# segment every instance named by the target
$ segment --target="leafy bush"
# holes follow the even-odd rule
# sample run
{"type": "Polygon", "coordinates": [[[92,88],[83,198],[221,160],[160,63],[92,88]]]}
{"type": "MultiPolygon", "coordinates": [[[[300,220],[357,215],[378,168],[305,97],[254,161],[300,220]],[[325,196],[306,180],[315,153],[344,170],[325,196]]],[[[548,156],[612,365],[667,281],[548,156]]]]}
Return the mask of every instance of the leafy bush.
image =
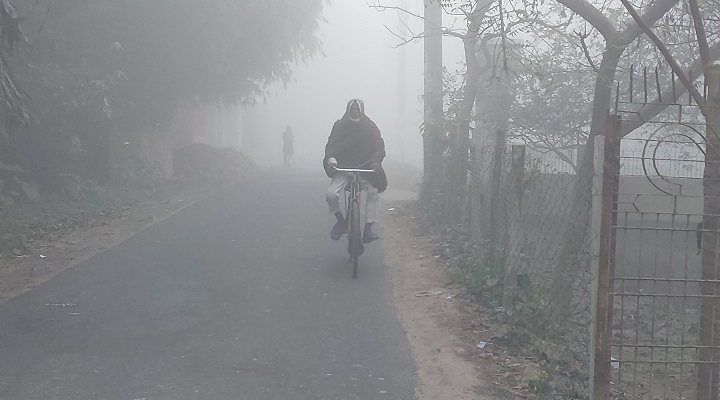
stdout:
{"type": "Polygon", "coordinates": [[[528,385],[532,391],[538,394],[541,394],[549,392],[551,388],[551,378],[550,374],[546,371],[542,370],[537,377],[528,380],[528,385]]]}
{"type": "Polygon", "coordinates": [[[452,281],[463,285],[469,293],[473,295],[485,305],[496,307],[502,303],[503,295],[504,259],[496,259],[489,262],[484,262],[479,258],[466,255],[458,259],[450,268],[449,275],[452,281]]]}

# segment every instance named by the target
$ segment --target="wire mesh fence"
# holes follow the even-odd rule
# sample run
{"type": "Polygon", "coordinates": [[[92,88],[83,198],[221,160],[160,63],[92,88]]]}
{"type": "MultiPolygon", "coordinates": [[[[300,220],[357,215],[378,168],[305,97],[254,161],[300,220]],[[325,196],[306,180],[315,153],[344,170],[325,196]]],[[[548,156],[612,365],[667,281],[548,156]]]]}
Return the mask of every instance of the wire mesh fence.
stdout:
{"type": "Polygon", "coordinates": [[[592,330],[591,287],[590,261],[594,256],[586,246],[597,233],[587,229],[589,195],[574,192],[579,183],[576,175],[536,173],[525,177],[521,208],[515,211],[506,251],[506,299],[504,307],[511,317],[513,328],[526,333],[529,345],[543,356],[560,365],[580,379],[575,383],[574,392],[583,392],[589,382],[587,376],[590,359],[589,348],[592,330]]]}
{"type": "Polygon", "coordinates": [[[668,138],[658,139],[624,139],[610,154],[618,153],[616,169],[604,171],[612,176],[594,175],[602,182],[616,180],[616,184],[605,187],[613,207],[603,210],[593,200],[593,183],[524,157],[524,146],[513,146],[512,150],[495,146],[476,147],[471,168],[469,198],[469,226],[477,254],[482,261],[476,267],[488,274],[488,286],[500,285],[502,289],[486,292],[503,294],[498,302],[507,316],[511,331],[526,348],[568,376],[556,389],[561,398],[590,398],[593,381],[593,350],[597,344],[596,332],[606,330],[612,334],[607,346],[610,371],[608,381],[612,398],[695,398],[699,364],[703,351],[717,351],[715,346],[702,345],[700,339],[700,305],[703,299],[714,300],[720,296],[702,294],[701,285],[708,282],[701,277],[700,236],[707,230],[699,226],[704,216],[703,171],[705,164],[695,152],[703,154],[694,141],[667,143],[668,138]],[[598,287],[598,280],[606,281],[610,302],[607,307],[608,326],[603,325],[593,290],[598,287]],[[602,218],[612,231],[605,247],[599,246],[601,225],[592,217],[602,218]],[[614,264],[609,276],[597,276],[602,251],[606,253],[605,262],[614,264]]]}
{"type": "Polygon", "coordinates": [[[501,276],[488,276],[488,284],[501,286],[501,290],[492,291],[488,287],[486,293],[501,293],[498,303],[506,315],[515,342],[563,372],[564,377],[556,387],[557,392],[567,398],[585,398],[589,392],[590,342],[593,328],[591,302],[591,261],[597,257],[590,245],[598,234],[588,223],[591,198],[589,188],[580,187],[588,182],[580,182],[575,174],[561,173],[530,157],[525,157],[525,146],[514,146],[510,149],[491,146],[476,146],[470,173],[469,226],[481,264],[477,268],[485,268],[488,274],[496,270],[501,276]]]}
{"type": "MultiPolygon", "coordinates": [[[[661,104],[672,108],[652,119],[641,119],[641,112],[648,102],[637,103],[617,100],[615,112],[607,117],[605,136],[596,138],[593,173],[580,175],[547,157],[528,156],[523,145],[506,148],[502,131],[476,139],[471,152],[467,188],[463,179],[458,211],[471,237],[474,261],[465,265],[466,278],[505,314],[515,341],[552,366],[563,376],[554,383],[555,395],[563,399],[720,399],[720,200],[720,113],[706,114],[708,121],[701,121],[704,114],[692,109],[698,104],[661,104]],[[640,122],[646,126],[639,133],[622,138],[621,124],[640,122]],[[702,127],[716,133],[702,134],[702,127]]],[[[720,67],[712,85],[705,84],[706,99],[720,105],[720,67]]]]}
{"type": "MultiPolygon", "coordinates": [[[[709,367],[717,374],[718,360],[702,361],[703,354],[717,351],[715,332],[710,332],[710,344],[701,340],[701,306],[703,302],[716,303],[717,295],[702,292],[701,285],[717,283],[702,276],[701,240],[703,235],[702,222],[704,218],[704,184],[711,182],[703,178],[704,157],[686,158],[688,152],[698,151],[695,141],[680,141],[664,138],[647,139],[623,139],[624,147],[638,147],[639,143],[646,149],[655,149],[640,154],[621,151],[618,159],[622,166],[634,162],[644,163],[643,167],[632,172],[621,168],[620,183],[614,210],[616,215],[613,231],[617,245],[614,260],[616,264],[613,289],[612,348],[612,398],[654,399],[659,398],[678,399],[717,398],[717,394],[709,396],[698,396],[705,386],[698,378],[701,369],[709,367]],[[671,150],[659,150],[672,144],[671,150]]],[[[717,260],[713,260],[713,269],[717,269],[717,260]]]]}
{"type": "Polygon", "coordinates": [[[614,207],[604,214],[592,200],[592,183],[524,157],[523,146],[514,146],[512,150],[493,146],[476,148],[475,154],[484,155],[484,161],[474,157],[470,176],[470,229],[479,257],[483,260],[486,271],[502,274],[501,279],[489,281],[502,286],[501,306],[507,316],[512,332],[527,349],[567,375],[555,389],[562,398],[590,398],[592,382],[594,335],[599,320],[593,299],[598,277],[592,277],[602,250],[615,266],[614,275],[606,277],[612,300],[609,306],[611,341],[608,345],[610,357],[610,383],[612,398],[694,398],[699,352],[704,348],[698,344],[700,286],[701,282],[697,229],[703,213],[703,166],[692,153],[692,147],[676,143],[668,149],[659,150],[665,143],[627,139],[618,148],[617,185],[610,194],[614,207]],[[600,248],[600,223],[591,221],[594,213],[612,224],[613,236],[605,251],[600,248]],[[488,166],[488,158],[502,166],[488,166]]]}

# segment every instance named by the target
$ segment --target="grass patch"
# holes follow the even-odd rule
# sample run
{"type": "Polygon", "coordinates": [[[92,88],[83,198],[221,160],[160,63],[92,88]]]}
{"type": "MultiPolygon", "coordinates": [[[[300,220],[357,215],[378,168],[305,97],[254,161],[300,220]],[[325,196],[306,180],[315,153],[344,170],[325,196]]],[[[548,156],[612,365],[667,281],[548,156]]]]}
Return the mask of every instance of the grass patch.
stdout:
{"type": "Polygon", "coordinates": [[[145,186],[97,187],[85,190],[71,199],[66,197],[49,197],[35,203],[18,203],[0,209],[0,253],[23,253],[33,242],[49,239],[55,235],[94,225],[99,218],[118,218],[128,213],[132,208],[144,203],[159,203],[166,200],[171,192],[167,187],[161,185],[155,188],[145,186]]]}
{"type": "Polygon", "coordinates": [[[527,382],[529,387],[534,393],[538,394],[542,394],[550,392],[551,388],[551,383],[552,379],[550,374],[545,370],[541,370],[537,377],[529,379],[527,382]]]}
{"type": "Polygon", "coordinates": [[[456,261],[449,270],[449,278],[455,283],[463,285],[469,294],[473,295],[482,303],[487,306],[496,307],[502,304],[503,294],[504,260],[500,259],[495,259],[488,262],[478,258],[469,256],[463,256],[456,261]]]}

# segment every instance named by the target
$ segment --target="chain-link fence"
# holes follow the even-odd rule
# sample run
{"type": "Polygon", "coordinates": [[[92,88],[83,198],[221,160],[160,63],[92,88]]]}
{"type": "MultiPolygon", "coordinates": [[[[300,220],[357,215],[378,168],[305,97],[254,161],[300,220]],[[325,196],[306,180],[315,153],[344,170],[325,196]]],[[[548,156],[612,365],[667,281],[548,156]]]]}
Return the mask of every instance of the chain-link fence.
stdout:
{"type": "Polygon", "coordinates": [[[660,156],[653,150],[658,144],[644,140],[645,151],[637,153],[631,139],[625,139],[625,147],[598,148],[599,169],[585,182],[575,174],[561,173],[525,157],[524,146],[514,146],[510,149],[489,146],[475,148],[470,177],[469,204],[469,228],[479,262],[473,265],[487,277],[486,294],[497,294],[496,303],[505,313],[515,341],[562,373],[554,387],[561,398],[591,398],[593,379],[609,383],[612,398],[694,398],[698,360],[702,346],[698,345],[700,286],[700,266],[698,225],[703,213],[702,163],[686,156],[693,149],[673,148],[660,156]],[[605,350],[610,361],[608,378],[593,376],[593,349],[605,350]],[[603,286],[610,303],[598,308],[598,285],[603,286]],[[597,331],[611,332],[609,342],[597,344],[597,331]],[[600,244],[602,223],[609,229],[604,246],[600,244]],[[675,176],[662,175],[664,171],[672,171],[675,176]],[[603,312],[610,317],[603,323],[603,312]]]}
{"type": "Polygon", "coordinates": [[[560,372],[555,387],[557,392],[565,398],[585,398],[589,389],[590,341],[592,336],[591,281],[591,262],[596,258],[591,245],[598,235],[595,227],[589,227],[591,196],[589,182],[580,182],[576,174],[562,173],[525,155],[525,146],[502,147],[477,145],[473,150],[469,184],[468,226],[478,261],[474,266],[485,280],[484,295],[496,295],[492,301],[505,312],[511,330],[509,337],[516,344],[524,347],[560,372]]]}
{"type": "MultiPolygon", "coordinates": [[[[510,330],[507,338],[526,348],[558,373],[553,376],[555,393],[562,399],[685,399],[718,400],[720,393],[720,239],[720,113],[703,111],[707,121],[700,124],[691,104],[663,104],[676,119],[663,116],[643,121],[645,128],[636,136],[623,137],[622,124],[635,121],[644,104],[618,101],[614,114],[607,115],[605,136],[595,138],[591,171],[578,161],[580,174],[565,173],[553,163],[527,156],[523,145],[507,149],[505,135],[501,128],[474,139],[469,173],[451,174],[444,194],[455,201],[453,221],[462,221],[472,241],[468,256],[457,262],[461,277],[474,293],[505,313],[510,330]]],[[[720,102],[720,67],[711,86],[706,82],[706,99],[718,109],[720,102]]]]}

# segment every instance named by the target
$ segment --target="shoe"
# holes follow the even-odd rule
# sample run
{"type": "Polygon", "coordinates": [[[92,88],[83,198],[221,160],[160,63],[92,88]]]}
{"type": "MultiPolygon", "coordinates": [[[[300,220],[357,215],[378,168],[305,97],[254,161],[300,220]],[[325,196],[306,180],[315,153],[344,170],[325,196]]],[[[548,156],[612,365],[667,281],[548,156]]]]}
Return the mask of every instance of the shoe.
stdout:
{"type": "Polygon", "coordinates": [[[342,236],[342,235],[346,233],[347,229],[347,225],[346,225],[345,221],[337,221],[335,225],[333,227],[331,231],[331,239],[335,240],[339,240],[342,236]]]}
{"type": "Polygon", "coordinates": [[[371,242],[379,239],[379,236],[370,230],[366,230],[363,234],[362,241],[362,243],[369,243],[371,242]]]}

